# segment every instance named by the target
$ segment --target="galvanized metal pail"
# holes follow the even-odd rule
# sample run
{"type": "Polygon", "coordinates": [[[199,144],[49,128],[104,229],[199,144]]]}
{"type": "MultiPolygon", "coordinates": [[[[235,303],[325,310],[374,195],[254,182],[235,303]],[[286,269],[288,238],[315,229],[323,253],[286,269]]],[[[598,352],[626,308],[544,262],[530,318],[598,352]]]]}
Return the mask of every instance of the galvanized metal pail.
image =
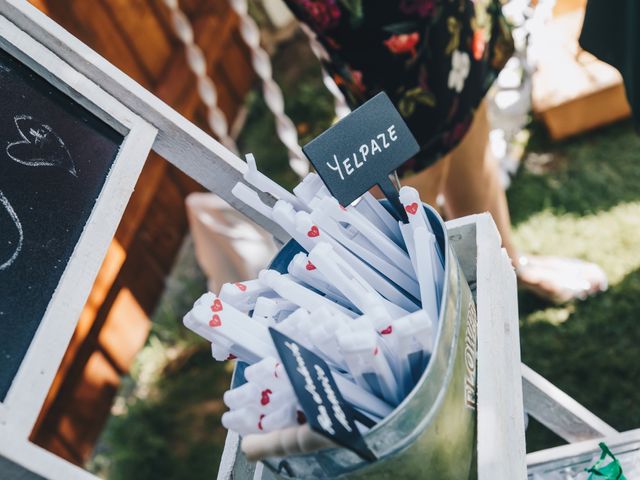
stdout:
{"type": "MultiPolygon", "coordinates": [[[[331,448],[308,454],[266,459],[262,462],[279,478],[309,478],[320,479],[337,478],[414,479],[419,478],[445,480],[449,479],[462,480],[476,477],[475,453],[476,439],[475,385],[476,381],[476,313],[471,292],[449,242],[443,221],[431,207],[424,205],[425,210],[436,235],[440,247],[445,253],[445,280],[436,343],[428,366],[415,388],[393,412],[364,436],[366,443],[379,459],[371,464],[345,448],[331,448]]],[[[303,249],[295,242],[291,241],[285,245],[274,259],[270,268],[284,272],[294,255],[303,249]]],[[[233,382],[234,387],[244,384],[243,365],[237,365],[233,382]]]]}

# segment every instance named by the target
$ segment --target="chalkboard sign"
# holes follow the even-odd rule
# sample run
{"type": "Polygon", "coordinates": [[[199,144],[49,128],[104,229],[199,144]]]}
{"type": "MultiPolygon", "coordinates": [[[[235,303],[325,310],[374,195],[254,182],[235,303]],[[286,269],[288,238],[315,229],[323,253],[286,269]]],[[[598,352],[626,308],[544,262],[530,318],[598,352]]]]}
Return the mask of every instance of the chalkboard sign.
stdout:
{"type": "Polygon", "coordinates": [[[402,217],[406,216],[404,210],[398,199],[398,194],[388,176],[394,170],[400,166],[419,151],[419,145],[386,93],[381,92],[358,108],[303,147],[303,151],[314,166],[333,196],[344,206],[348,205],[372,187],[378,185],[402,217]]]}
{"type": "Polygon", "coordinates": [[[0,48],[0,182],[0,362],[0,401],[4,400],[7,393],[94,207],[124,138],[121,134],[0,48]]]}

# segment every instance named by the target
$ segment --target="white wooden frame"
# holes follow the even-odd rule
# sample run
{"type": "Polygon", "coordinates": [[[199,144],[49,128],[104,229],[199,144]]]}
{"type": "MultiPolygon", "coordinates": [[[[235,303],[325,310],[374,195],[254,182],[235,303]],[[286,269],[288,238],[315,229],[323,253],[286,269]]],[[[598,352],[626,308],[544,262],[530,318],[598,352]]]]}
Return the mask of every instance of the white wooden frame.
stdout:
{"type": "Polygon", "coordinates": [[[0,425],[22,436],[28,435],[36,419],[90,289],[138,176],[157,133],[156,129],[104,92],[96,85],[67,67],[50,51],[9,22],[6,18],[0,16],[0,47],[10,53],[69,96],[77,100],[98,117],[126,136],[116,157],[98,199],[44,315],[27,352],[4,401],[0,403],[0,425]]]}
{"type": "Polygon", "coordinates": [[[70,67],[46,46],[38,42],[0,13],[0,47],[122,134],[124,138],[99,196],[77,244],[5,398],[0,404],[0,455],[19,464],[28,463],[29,469],[48,478],[81,478],[88,474],[28,442],[28,437],[36,421],[99,268],[122,215],[140,172],[157,134],[157,129],[105,92],[97,85],[70,67]]]}
{"type": "Polygon", "coordinates": [[[87,479],[96,477],[29,442],[28,437],[33,427],[110,242],[147,156],[151,148],[207,188],[215,192],[254,221],[271,231],[277,239],[287,240],[286,234],[272,222],[240,202],[231,194],[231,187],[241,180],[247,165],[227,149],[109,63],[30,4],[25,0],[0,0],[0,46],[126,137],[123,143],[85,228],[6,397],[0,408],[0,456],[46,478],[59,479],[87,479]]]}

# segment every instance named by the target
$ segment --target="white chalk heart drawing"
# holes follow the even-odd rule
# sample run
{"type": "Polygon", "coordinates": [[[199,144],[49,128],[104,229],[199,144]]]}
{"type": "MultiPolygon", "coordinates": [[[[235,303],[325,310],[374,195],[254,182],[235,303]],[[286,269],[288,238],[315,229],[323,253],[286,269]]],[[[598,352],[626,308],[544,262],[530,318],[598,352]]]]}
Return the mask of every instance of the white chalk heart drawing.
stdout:
{"type": "Polygon", "coordinates": [[[4,270],[12,265],[21,251],[24,237],[21,223],[15,211],[4,194],[0,190],[0,225],[3,225],[3,216],[7,215],[10,222],[15,228],[17,235],[17,240],[14,247],[10,236],[7,237],[9,246],[8,251],[10,254],[6,260],[0,257],[0,262],[5,261],[0,264],[0,271],[4,270]]]}
{"type": "Polygon", "coordinates": [[[5,151],[11,159],[20,164],[33,167],[49,166],[62,168],[77,177],[76,168],[69,152],[61,138],[47,125],[37,121],[28,115],[19,115],[13,118],[19,134],[22,139],[8,144],[5,151]]]}

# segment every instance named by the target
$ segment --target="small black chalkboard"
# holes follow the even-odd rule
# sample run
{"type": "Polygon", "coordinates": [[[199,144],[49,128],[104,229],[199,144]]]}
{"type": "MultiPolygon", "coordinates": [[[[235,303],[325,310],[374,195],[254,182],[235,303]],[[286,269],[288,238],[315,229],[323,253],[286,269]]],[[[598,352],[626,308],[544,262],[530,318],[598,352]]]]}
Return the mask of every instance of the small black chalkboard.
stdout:
{"type": "Polygon", "coordinates": [[[37,329],[92,211],[124,137],[67,95],[56,88],[0,48],[0,362],[0,402],[4,399],[37,329]]]}
{"type": "Polygon", "coordinates": [[[356,413],[344,399],[334,380],[330,369],[324,361],[312,352],[290,338],[270,327],[270,332],[275,346],[307,420],[312,429],[360,455],[364,459],[372,461],[376,459],[373,453],[366,444],[355,424],[356,413]]]}
{"type": "Polygon", "coordinates": [[[406,124],[386,94],[382,91],[303,147],[304,152],[316,169],[331,193],[343,206],[347,206],[375,185],[379,186],[401,216],[405,216],[392,183],[389,179],[389,174],[400,166],[419,151],[419,146],[406,124]]]}

